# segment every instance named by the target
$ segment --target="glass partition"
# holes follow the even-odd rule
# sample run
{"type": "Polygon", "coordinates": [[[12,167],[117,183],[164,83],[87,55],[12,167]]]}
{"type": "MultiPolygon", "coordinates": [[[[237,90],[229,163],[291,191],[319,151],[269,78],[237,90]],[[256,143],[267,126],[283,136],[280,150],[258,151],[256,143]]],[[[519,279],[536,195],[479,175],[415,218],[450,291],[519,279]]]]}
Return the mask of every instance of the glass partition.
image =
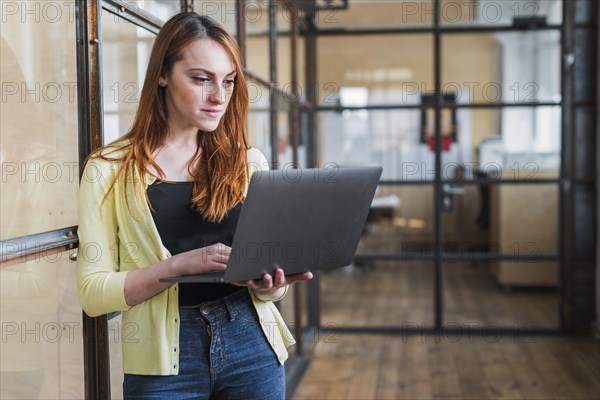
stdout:
{"type": "Polygon", "coordinates": [[[0,316],[2,328],[2,350],[0,354],[0,398],[5,399],[81,399],[84,395],[82,315],[76,288],[75,275],[75,264],[69,260],[70,252],[64,252],[53,254],[40,254],[38,258],[27,262],[0,268],[0,316]]]}
{"type": "MultiPolygon", "coordinates": [[[[233,0],[218,1],[208,0],[193,0],[194,11],[202,15],[208,16],[223,25],[230,34],[234,35],[237,33],[236,16],[236,2],[233,0]]],[[[248,5],[243,13],[243,18],[247,19],[253,17],[250,15],[252,7],[248,5]]]]}
{"type": "Polygon", "coordinates": [[[491,0],[442,0],[440,4],[440,15],[442,27],[465,28],[470,28],[483,26],[504,27],[515,26],[525,28],[533,26],[556,25],[562,23],[562,0],[521,0],[517,1],[491,0]]]}
{"type": "Polygon", "coordinates": [[[561,98],[560,73],[560,31],[519,31],[476,34],[478,33],[445,35],[442,40],[442,90],[445,95],[455,95],[452,102],[460,104],[483,103],[560,102],[561,98]]]}
{"type": "Polygon", "coordinates": [[[452,203],[444,213],[444,247],[451,255],[445,264],[445,320],[461,324],[470,321],[481,325],[490,324],[520,328],[527,323],[529,329],[558,329],[559,241],[559,192],[557,184],[518,185],[501,184],[488,186],[466,186],[463,192],[454,196],[452,203]],[[481,259],[484,254],[489,259],[481,259]]]}
{"type": "Polygon", "coordinates": [[[2,167],[0,190],[3,194],[0,210],[0,240],[77,225],[78,156],[77,123],[77,79],[75,45],[75,21],[72,5],[67,2],[51,3],[37,2],[12,2],[3,4],[2,28],[0,34],[0,71],[2,79],[2,95],[0,111],[0,159],[2,167]]]}
{"type": "Polygon", "coordinates": [[[115,21],[112,15],[103,9],[102,19],[103,53],[103,66],[104,136],[104,144],[109,143],[127,133],[133,121],[143,85],[148,61],[155,35],[131,23],[121,19],[115,21]]]}
{"type": "Polygon", "coordinates": [[[315,19],[319,29],[327,30],[342,29],[399,28],[423,28],[432,27],[434,19],[434,0],[400,1],[377,0],[373,1],[361,1],[351,0],[348,9],[325,9],[317,12],[315,19]]]}
{"type": "MultiPolygon", "coordinates": [[[[434,88],[433,34],[409,34],[405,35],[379,35],[318,37],[317,53],[318,99],[323,106],[364,106],[393,104],[418,105],[421,100],[421,93],[433,92],[434,88]],[[374,46],[373,43],[381,43],[381,46],[374,46]],[[356,90],[345,93],[345,89],[356,90]]],[[[465,60],[465,74],[468,65],[465,60]]]]}

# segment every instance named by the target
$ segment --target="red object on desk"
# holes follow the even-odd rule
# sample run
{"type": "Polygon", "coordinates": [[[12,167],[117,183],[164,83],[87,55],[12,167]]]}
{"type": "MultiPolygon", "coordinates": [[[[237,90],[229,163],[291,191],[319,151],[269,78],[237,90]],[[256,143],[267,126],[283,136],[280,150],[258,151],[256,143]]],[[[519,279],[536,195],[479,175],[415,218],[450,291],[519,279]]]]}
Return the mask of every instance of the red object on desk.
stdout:
{"type": "MultiPolygon", "coordinates": [[[[450,136],[442,136],[441,141],[441,151],[449,151],[451,143],[452,143],[452,137],[450,136]]],[[[428,138],[428,145],[429,149],[433,152],[435,152],[435,137],[433,136],[428,138]]]]}

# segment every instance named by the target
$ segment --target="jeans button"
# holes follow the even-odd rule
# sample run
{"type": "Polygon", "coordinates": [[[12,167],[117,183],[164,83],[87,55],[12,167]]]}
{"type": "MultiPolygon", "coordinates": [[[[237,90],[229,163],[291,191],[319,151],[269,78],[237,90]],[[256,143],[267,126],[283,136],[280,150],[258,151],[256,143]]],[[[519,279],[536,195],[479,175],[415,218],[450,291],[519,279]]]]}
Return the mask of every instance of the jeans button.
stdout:
{"type": "Polygon", "coordinates": [[[203,315],[208,315],[209,310],[208,309],[207,307],[203,307],[201,311],[203,315]]]}

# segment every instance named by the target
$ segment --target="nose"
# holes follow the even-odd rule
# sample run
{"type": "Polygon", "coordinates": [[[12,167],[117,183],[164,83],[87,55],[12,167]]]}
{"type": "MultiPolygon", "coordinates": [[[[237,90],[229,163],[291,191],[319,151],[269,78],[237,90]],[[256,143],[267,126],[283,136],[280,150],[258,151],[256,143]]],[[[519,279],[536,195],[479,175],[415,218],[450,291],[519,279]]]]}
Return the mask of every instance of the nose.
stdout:
{"type": "Polygon", "coordinates": [[[208,101],[209,101],[215,104],[224,104],[225,100],[226,92],[224,88],[221,85],[217,84],[212,84],[209,89],[208,96],[208,101]]]}

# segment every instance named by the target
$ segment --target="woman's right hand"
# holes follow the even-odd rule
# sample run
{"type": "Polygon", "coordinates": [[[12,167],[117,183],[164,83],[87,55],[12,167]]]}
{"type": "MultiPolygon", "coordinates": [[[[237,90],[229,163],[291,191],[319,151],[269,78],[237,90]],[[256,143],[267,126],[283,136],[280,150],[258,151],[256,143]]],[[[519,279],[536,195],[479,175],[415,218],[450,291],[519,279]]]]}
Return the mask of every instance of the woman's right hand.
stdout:
{"type": "Polygon", "coordinates": [[[145,268],[129,271],[126,277],[125,282],[124,294],[126,303],[130,306],[134,306],[152,297],[173,285],[171,282],[161,282],[161,278],[167,278],[176,276],[206,273],[212,271],[218,271],[225,270],[231,252],[231,248],[221,243],[217,243],[212,245],[178,254],[156,263],[145,268]]]}
{"type": "Polygon", "coordinates": [[[179,275],[189,275],[200,274],[215,271],[221,271],[226,269],[227,264],[231,251],[231,247],[221,243],[217,243],[209,246],[184,252],[172,257],[174,260],[174,267],[179,275]]]}

